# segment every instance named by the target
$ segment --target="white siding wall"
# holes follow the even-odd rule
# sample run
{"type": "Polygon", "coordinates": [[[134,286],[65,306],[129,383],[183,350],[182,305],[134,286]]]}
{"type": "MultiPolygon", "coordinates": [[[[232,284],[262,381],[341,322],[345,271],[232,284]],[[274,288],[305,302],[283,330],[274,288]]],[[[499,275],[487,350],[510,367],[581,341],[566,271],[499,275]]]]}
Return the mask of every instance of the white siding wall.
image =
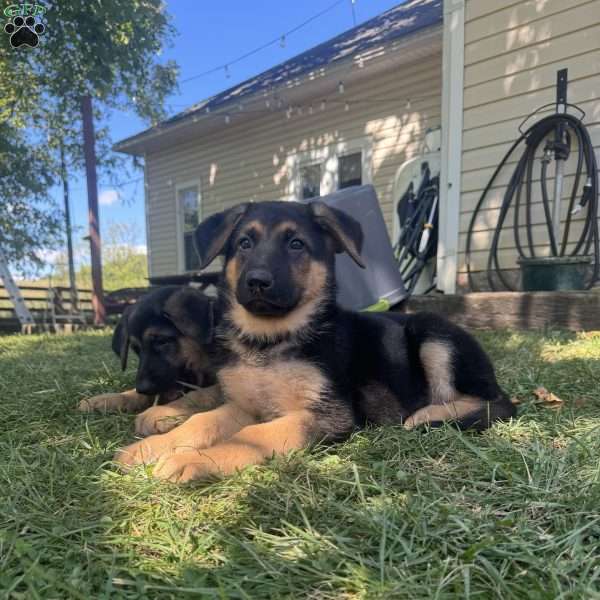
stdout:
{"type": "Polygon", "coordinates": [[[288,193],[291,174],[288,156],[369,137],[372,150],[370,170],[390,231],[392,220],[392,184],[397,168],[407,159],[420,152],[426,129],[439,126],[441,101],[441,54],[436,54],[411,65],[407,65],[355,85],[346,85],[345,96],[350,102],[350,110],[345,111],[342,105],[329,105],[322,112],[317,99],[313,114],[294,115],[289,121],[283,112],[262,116],[245,124],[224,126],[219,132],[190,143],[146,156],[148,186],[148,239],[151,250],[150,274],[154,276],[177,273],[177,237],[175,190],[177,184],[198,178],[202,180],[203,218],[240,201],[282,198],[288,193]],[[351,103],[360,97],[383,98],[386,102],[366,103],[351,103]],[[407,108],[406,97],[413,98],[407,108]]]}
{"type": "MultiPolygon", "coordinates": [[[[465,15],[465,47],[462,185],[459,248],[460,252],[458,284],[464,284],[464,253],[466,234],[473,209],[494,169],[518,135],[517,125],[530,113],[538,107],[555,100],[556,71],[568,67],[569,84],[568,100],[579,105],[586,113],[585,120],[596,148],[600,148],[600,0],[466,0],[465,15]]],[[[476,270],[483,269],[505,186],[514,166],[513,160],[491,190],[486,210],[477,224],[473,242],[475,252],[472,259],[476,270]]],[[[512,236],[502,236],[499,257],[503,265],[515,265],[516,253],[512,236]]],[[[545,239],[541,204],[533,212],[537,225],[532,233],[540,251],[545,239]]],[[[574,170],[573,160],[566,165],[565,198],[574,170]]],[[[566,214],[566,202],[562,207],[566,214]]],[[[549,183],[550,194],[553,184],[549,183]]]]}

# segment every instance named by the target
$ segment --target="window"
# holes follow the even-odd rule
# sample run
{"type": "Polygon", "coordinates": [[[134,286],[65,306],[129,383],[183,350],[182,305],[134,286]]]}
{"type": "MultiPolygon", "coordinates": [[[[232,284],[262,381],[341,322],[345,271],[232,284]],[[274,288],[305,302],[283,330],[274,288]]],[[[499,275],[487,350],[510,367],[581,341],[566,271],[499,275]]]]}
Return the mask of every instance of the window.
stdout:
{"type": "Polygon", "coordinates": [[[199,260],[193,244],[193,235],[195,230],[201,219],[201,202],[198,184],[182,187],[177,190],[178,205],[180,218],[181,252],[181,264],[185,271],[199,270],[199,260]]]}
{"type": "Polygon", "coordinates": [[[288,199],[301,201],[324,196],[345,188],[372,183],[372,164],[373,144],[370,136],[360,137],[314,148],[304,151],[290,153],[287,158],[288,183],[286,189],[288,199]]]}
{"type": "Polygon", "coordinates": [[[313,164],[301,167],[300,173],[301,179],[301,198],[306,199],[318,197],[320,196],[321,173],[321,164],[313,164]]]}
{"type": "Polygon", "coordinates": [[[362,152],[358,152],[339,157],[338,162],[338,189],[343,189],[352,186],[357,186],[362,185],[362,152]]]}

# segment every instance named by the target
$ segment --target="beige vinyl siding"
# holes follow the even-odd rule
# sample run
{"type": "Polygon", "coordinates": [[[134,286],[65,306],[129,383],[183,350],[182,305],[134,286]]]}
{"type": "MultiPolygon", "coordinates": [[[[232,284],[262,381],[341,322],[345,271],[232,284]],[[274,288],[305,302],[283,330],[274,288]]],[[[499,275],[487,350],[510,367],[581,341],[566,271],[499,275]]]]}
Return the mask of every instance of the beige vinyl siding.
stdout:
{"type": "MultiPolygon", "coordinates": [[[[518,126],[526,116],[540,106],[555,101],[556,70],[567,67],[569,77],[568,100],[579,105],[586,113],[585,120],[596,148],[600,150],[600,0],[465,0],[465,47],[463,140],[458,285],[465,283],[464,249],[469,222],[476,203],[498,163],[519,135],[518,126]]],[[[500,175],[490,193],[483,212],[475,227],[472,262],[476,271],[484,268],[505,187],[516,161],[515,157],[500,175]]],[[[538,251],[541,255],[547,239],[539,193],[534,183],[536,205],[533,211],[533,237],[538,251]]],[[[515,268],[517,255],[511,231],[500,239],[500,257],[502,265],[508,268],[515,268]]],[[[572,156],[565,167],[564,201],[573,181],[575,162],[572,156]]],[[[539,181],[539,162],[534,171],[535,179],[539,181]]],[[[581,231],[580,221],[574,225],[575,232],[581,231]]],[[[513,215],[511,211],[506,220],[512,224],[513,215]]],[[[550,178],[549,190],[552,195],[553,182],[550,178]]],[[[567,209],[563,201],[563,219],[567,209]]]]}
{"type": "Polygon", "coordinates": [[[376,188],[387,224],[391,232],[392,214],[392,186],[396,171],[401,164],[421,151],[426,130],[440,125],[441,101],[441,54],[437,53],[413,64],[403,66],[353,85],[346,85],[344,95],[338,97],[350,103],[349,110],[344,110],[343,104],[328,103],[324,111],[320,107],[320,98],[315,98],[312,115],[304,108],[302,116],[295,113],[289,121],[283,111],[262,115],[245,123],[225,125],[217,132],[181,146],[173,147],[146,157],[148,184],[148,242],[151,248],[150,274],[154,276],[177,273],[177,226],[175,189],[178,184],[197,179],[201,180],[203,218],[238,202],[248,200],[254,201],[287,197],[291,178],[290,156],[340,144],[366,141],[370,145],[372,182],[376,188]],[[378,98],[378,102],[364,101],[360,98],[378,98]]]}

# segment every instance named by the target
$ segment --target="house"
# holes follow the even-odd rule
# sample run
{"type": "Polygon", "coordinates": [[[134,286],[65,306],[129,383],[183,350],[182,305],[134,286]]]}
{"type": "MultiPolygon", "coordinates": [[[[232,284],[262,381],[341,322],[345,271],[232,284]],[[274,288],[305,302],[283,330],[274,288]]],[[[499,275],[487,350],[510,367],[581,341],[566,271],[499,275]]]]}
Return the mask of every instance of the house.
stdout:
{"type": "MultiPolygon", "coordinates": [[[[470,214],[493,170],[516,137],[518,124],[539,106],[554,101],[557,69],[569,68],[569,99],[582,107],[596,147],[600,142],[600,4],[595,0],[445,0],[412,0],[400,5],[253,78],[193,106],[162,123],[116,144],[117,150],[145,158],[146,208],[150,277],[155,279],[196,270],[197,264],[190,236],[197,221],[243,200],[298,199],[322,195],[349,185],[372,183],[376,189],[385,219],[391,232],[396,200],[393,193],[395,175],[405,162],[423,152],[426,132],[441,126],[440,226],[437,261],[439,289],[450,294],[465,284],[464,245],[470,214]]],[[[483,270],[502,188],[492,189],[491,206],[474,236],[473,268],[483,270]]],[[[502,240],[501,251],[508,257],[517,257],[513,240],[502,240]]]]}

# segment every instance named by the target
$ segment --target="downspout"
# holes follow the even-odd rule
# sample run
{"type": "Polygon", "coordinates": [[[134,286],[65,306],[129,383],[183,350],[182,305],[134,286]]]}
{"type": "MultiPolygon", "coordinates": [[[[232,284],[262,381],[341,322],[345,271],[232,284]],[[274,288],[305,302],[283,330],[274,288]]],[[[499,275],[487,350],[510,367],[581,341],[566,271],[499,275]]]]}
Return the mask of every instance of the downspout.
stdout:
{"type": "Polygon", "coordinates": [[[440,227],[437,258],[438,288],[445,293],[452,294],[456,292],[460,211],[462,149],[464,52],[464,10],[465,0],[444,0],[443,31],[442,105],[442,138],[440,188],[440,227]]]}

